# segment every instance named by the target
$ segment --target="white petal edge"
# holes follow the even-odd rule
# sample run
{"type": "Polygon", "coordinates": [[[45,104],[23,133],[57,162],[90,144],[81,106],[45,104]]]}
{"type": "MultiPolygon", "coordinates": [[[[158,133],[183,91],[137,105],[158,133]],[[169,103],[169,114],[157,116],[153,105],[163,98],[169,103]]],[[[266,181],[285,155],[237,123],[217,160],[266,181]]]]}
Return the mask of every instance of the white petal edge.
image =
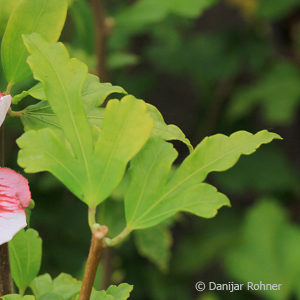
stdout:
{"type": "Polygon", "coordinates": [[[0,245],[1,245],[10,241],[14,236],[17,233],[22,229],[27,226],[26,219],[26,214],[24,210],[21,209],[14,212],[1,212],[0,215],[0,245]]]}
{"type": "Polygon", "coordinates": [[[1,126],[5,119],[7,113],[11,105],[12,99],[11,95],[7,95],[0,98],[0,126],[1,126]]]}

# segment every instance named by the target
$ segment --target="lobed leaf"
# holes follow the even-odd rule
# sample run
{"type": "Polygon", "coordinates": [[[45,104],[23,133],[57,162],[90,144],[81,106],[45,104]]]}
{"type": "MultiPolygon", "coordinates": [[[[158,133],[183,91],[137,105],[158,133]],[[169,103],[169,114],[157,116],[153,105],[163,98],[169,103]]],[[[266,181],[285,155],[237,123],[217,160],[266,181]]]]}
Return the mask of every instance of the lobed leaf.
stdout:
{"type": "Polygon", "coordinates": [[[75,279],[69,274],[62,273],[53,280],[49,274],[45,274],[37,277],[33,280],[30,286],[34,294],[37,299],[50,299],[51,296],[56,297],[52,299],[59,299],[70,300],[79,293],[81,286],[81,282],[75,279]]]}
{"type": "Polygon", "coordinates": [[[133,288],[133,286],[126,283],[123,283],[117,286],[113,285],[112,285],[105,291],[93,291],[91,295],[91,300],[126,300],[128,299],[133,288]]]}
{"type": "Polygon", "coordinates": [[[154,138],[150,139],[142,151],[133,160],[129,171],[130,175],[129,186],[125,198],[125,208],[127,225],[130,230],[150,227],[155,225],[170,217],[180,211],[190,212],[199,216],[209,218],[215,216],[219,208],[230,203],[226,196],[220,193],[212,186],[203,182],[209,173],[215,171],[223,171],[228,169],[234,165],[242,154],[248,155],[254,152],[261,144],[268,143],[280,137],[276,134],[263,130],[254,135],[244,131],[237,132],[228,137],[220,134],[205,138],[196,148],[193,153],[188,156],[174,173],[171,177],[170,172],[172,164],[175,159],[177,154],[171,145],[158,138],[154,138]]]}
{"type": "MultiPolygon", "coordinates": [[[[19,156],[19,163],[29,172],[49,171],[62,181],[74,194],[89,205],[95,206],[105,199],[119,183],[125,171],[127,163],[142,147],[150,135],[153,121],[146,111],[146,103],[131,96],[124,97],[121,101],[113,100],[109,101],[103,117],[103,123],[102,130],[94,135],[85,111],[87,107],[101,104],[107,95],[114,91],[124,91],[120,88],[113,87],[109,84],[104,84],[104,88],[98,89],[100,84],[93,76],[89,76],[88,86],[84,95],[82,93],[87,74],[86,66],[77,60],[69,59],[68,54],[62,44],[49,44],[35,33],[25,38],[27,46],[32,55],[27,59],[34,73],[35,78],[41,81],[47,99],[52,110],[57,118],[57,123],[63,132],[54,131],[49,128],[36,131],[28,131],[17,141],[21,149],[19,156]],[[88,97],[86,108],[84,107],[82,98],[88,97]]],[[[45,120],[49,121],[49,107],[44,104],[39,104],[46,116],[45,120]]],[[[52,126],[56,126],[55,119],[53,120],[52,126]]]]}

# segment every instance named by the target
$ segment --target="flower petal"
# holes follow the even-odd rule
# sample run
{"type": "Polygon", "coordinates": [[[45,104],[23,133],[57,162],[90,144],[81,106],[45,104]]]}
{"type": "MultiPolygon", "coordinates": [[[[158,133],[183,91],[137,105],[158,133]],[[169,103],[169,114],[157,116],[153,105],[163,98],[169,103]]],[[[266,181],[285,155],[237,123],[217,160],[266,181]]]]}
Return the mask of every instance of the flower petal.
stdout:
{"type": "Polygon", "coordinates": [[[0,93],[0,126],[1,126],[5,119],[7,113],[11,105],[12,98],[11,95],[4,95],[0,93]]]}
{"type": "Polygon", "coordinates": [[[16,211],[11,213],[12,212],[1,212],[0,210],[0,245],[1,245],[8,242],[13,238],[15,234],[25,227],[26,227],[27,223],[26,222],[26,217],[25,210],[21,209],[20,209],[16,211]]]}
{"type": "Polygon", "coordinates": [[[8,168],[0,168],[0,214],[1,212],[1,206],[6,206],[6,209],[11,207],[12,205],[16,205],[17,207],[21,207],[26,208],[30,203],[31,197],[31,193],[29,188],[28,181],[23,176],[12,170],[8,168]]]}

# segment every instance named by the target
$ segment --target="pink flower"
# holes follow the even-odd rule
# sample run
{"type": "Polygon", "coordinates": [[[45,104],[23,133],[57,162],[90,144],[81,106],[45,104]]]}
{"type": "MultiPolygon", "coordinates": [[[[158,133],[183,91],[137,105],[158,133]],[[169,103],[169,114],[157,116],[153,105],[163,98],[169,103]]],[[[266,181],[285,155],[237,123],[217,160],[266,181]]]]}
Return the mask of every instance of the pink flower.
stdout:
{"type": "Polygon", "coordinates": [[[5,95],[1,93],[0,94],[0,126],[1,126],[11,105],[12,97],[9,95],[5,95]]]}
{"type": "Polygon", "coordinates": [[[0,168],[0,245],[7,242],[11,240],[15,234],[27,225],[26,220],[26,213],[24,208],[28,207],[31,199],[31,193],[29,187],[28,182],[23,176],[12,170],[7,168],[0,168]]]}

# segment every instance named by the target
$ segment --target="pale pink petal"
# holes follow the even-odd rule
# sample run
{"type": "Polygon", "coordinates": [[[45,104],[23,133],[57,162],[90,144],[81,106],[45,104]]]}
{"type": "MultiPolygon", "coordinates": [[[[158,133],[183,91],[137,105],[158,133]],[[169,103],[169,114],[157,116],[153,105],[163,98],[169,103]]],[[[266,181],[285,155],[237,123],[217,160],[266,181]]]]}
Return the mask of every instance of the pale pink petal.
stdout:
{"type": "Polygon", "coordinates": [[[12,97],[9,95],[4,95],[0,93],[0,126],[1,126],[5,119],[7,113],[11,105],[12,97]]]}
{"type": "Polygon", "coordinates": [[[31,193],[29,188],[28,181],[23,176],[16,172],[8,168],[0,168],[0,213],[1,211],[1,206],[9,204],[6,197],[10,198],[10,204],[13,205],[13,201],[19,207],[27,208],[29,204],[31,199],[31,193]]]}
{"type": "Polygon", "coordinates": [[[31,195],[29,188],[28,182],[23,176],[12,170],[7,168],[0,168],[0,245],[7,242],[12,239],[15,234],[20,230],[26,226],[26,214],[24,208],[29,206],[31,195]]]}
{"type": "Polygon", "coordinates": [[[24,209],[20,209],[12,213],[5,212],[5,213],[0,211],[0,245],[1,245],[8,242],[13,238],[15,234],[25,227],[26,227],[27,223],[26,222],[26,215],[24,209]]]}

